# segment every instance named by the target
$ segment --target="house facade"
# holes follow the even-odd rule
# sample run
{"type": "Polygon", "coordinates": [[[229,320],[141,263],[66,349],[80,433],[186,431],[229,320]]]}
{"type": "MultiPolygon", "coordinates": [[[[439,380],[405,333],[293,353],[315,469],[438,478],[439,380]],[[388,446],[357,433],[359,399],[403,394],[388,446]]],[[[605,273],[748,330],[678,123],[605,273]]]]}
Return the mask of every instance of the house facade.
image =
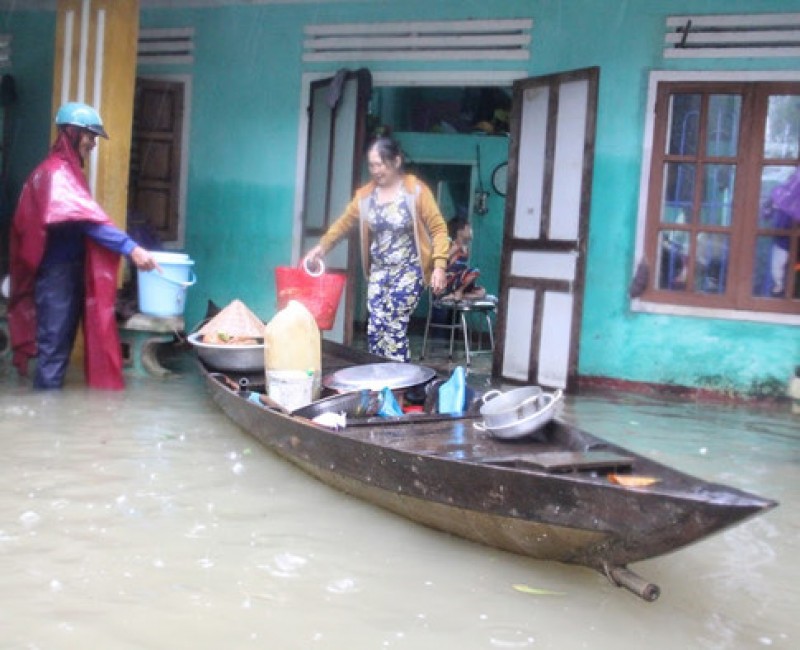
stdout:
{"type": "MultiPolygon", "coordinates": [[[[314,152],[307,113],[313,83],[345,69],[370,71],[372,120],[392,126],[415,163],[466,167],[470,184],[468,210],[476,235],[474,256],[489,292],[503,294],[503,247],[508,240],[508,197],[527,182],[504,117],[516,109],[501,102],[522,79],[596,68],[597,72],[588,213],[580,274],[566,281],[578,287],[581,308],[575,343],[579,384],[646,385],[750,396],[780,395],[800,362],[800,227],[795,219],[777,216],[767,203],[787,189],[800,162],[800,0],[672,0],[611,3],[600,0],[428,1],[353,0],[236,2],[141,0],[137,76],[146,91],[169,97],[179,109],[172,122],[172,211],[165,244],[191,253],[199,280],[188,296],[187,325],[200,320],[209,299],[222,304],[239,297],[266,320],[275,312],[274,266],[295,263],[311,243],[302,239],[304,208],[314,194],[307,181],[314,152]],[[514,155],[513,178],[505,178],[504,164],[514,155]],[[474,110],[464,117],[466,97],[474,110]]],[[[12,203],[27,174],[47,150],[50,134],[56,19],[51,2],[5,3],[2,31],[10,44],[5,72],[14,78],[17,98],[6,110],[6,193],[12,203]]]]}

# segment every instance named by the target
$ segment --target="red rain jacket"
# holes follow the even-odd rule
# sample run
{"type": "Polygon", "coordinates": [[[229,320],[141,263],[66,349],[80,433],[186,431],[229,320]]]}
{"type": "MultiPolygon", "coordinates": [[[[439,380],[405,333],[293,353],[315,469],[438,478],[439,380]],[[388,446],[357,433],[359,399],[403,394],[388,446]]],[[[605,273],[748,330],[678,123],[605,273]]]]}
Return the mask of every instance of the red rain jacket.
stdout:
{"type": "MultiPolygon", "coordinates": [[[[48,226],[68,222],[87,221],[100,224],[113,225],[106,213],[92,197],[77,153],[69,143],[66,134],[61,133],[46,158],[33,172],[24,185],[14,217],[10,236],[11,292],[8,313],[14,364],[22,375],[26,375],[29,359],[36,355],[36,311],[34,295],[37,270],[44,254],[48,226]]],[[[84,366],[87,384],[93,388],[118,390],[124,388],[121,349],[114,311],[117,287],[117,274],[120,256],[86,237],[85,304],[82,318],[85,345],[84,366]]]]}

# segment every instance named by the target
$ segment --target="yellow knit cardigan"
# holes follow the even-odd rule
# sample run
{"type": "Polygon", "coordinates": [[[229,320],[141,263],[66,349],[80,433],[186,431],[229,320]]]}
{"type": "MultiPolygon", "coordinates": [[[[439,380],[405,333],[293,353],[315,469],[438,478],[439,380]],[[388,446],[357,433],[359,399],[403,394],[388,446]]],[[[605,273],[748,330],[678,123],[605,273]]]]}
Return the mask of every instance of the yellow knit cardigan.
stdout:
{"type": "MultiPolygon", "coordinates": [[[[433,194],[426,184],[411,174],[405,174],[401,189],[405,196],[406,202],[412,214],[415,240],[426,285],[430,284],[431,275],[434,268],[446,268],[450,242],[445,221],[441,214],[433,194]]],[[[319,242],[325,254],[359,222],[360,226],[361,260],[365,276],[369,276],[369,255],[370,235],[366,216],[369,204],[369,198],[375,187],[375,183],[371,181],[356,191],[352,199],[341,216],[331,225],[319,242]]]]}

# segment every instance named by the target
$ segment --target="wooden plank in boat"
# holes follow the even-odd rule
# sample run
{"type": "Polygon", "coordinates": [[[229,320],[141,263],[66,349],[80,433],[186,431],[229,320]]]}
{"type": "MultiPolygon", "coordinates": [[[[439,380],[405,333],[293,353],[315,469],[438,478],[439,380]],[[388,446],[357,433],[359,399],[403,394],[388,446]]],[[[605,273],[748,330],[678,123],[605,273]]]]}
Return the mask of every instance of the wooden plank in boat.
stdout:
{"type": "Polygon", "coordinates": [[[521,467],[530,466],[550,472],[557,472],[622,469],[632,467],[634,458],[606,451],[551,451],[494,457],[480,459],[483,463],[521,467]]]}

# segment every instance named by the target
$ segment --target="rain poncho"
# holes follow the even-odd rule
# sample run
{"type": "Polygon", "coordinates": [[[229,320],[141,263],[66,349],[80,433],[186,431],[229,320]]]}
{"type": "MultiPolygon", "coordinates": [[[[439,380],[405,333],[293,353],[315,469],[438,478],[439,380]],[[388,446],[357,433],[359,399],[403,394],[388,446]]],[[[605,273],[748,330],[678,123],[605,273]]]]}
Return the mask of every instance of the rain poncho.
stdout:
{"type": "MultiPolygon", "coordinates": [[[[29,359],[37,355],[35,291],[37,273],[45,250],[48,226],[83,221],[97,224],[114,225],[92,196],[81,167],[80,158],[69,142],[68,136],[61,132],[49,155],[34,171],[24,185],[13,221],[10,240],[11,264],[11,293],[8,312],[14,364],[21,374],[26,375],[29,359]]],[[[114,309],[117,287],[117,274],[120,256],[86,237],[85,298],[82,318],[85,345],[84,364],[87,384],[92,388],[120,389],[124,387],[121,350],[114,309]]]]}

